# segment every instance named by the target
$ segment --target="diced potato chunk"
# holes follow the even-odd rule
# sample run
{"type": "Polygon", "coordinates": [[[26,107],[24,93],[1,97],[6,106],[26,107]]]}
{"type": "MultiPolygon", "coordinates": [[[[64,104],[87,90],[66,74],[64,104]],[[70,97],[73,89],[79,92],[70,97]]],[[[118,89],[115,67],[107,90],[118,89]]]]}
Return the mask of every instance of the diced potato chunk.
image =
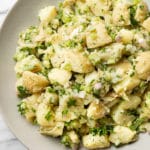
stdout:
{"type": "Polygon", "coordinates": [[[72,6],[76,1],[77,0],[64,0],[63,5],[64,7],[68,6],[72,6]]]}
{"type": "Polygon", "coordinates": [[[49,72],[48,77],[52,84],[53,83],[58,83],[62,85],[64,85],[70,81],[68,80],[70,80],[72,75],[71,72],[67,71],[63,69],[54,68],[49,72]]]}
{"type": "Polygon", "coordinates": [[[119,76],[123,79],[131,68],[132,67],[130,63],[128,61],[124,60],[114,65],[113,67],[116,71],[119,76]]]}
{"type": "Polygon", "coordinates": [[[118,62],[122,57],[124,53],[125,47],[123,44],[119,43],[116,43],[112,44],[104,49],[104,52],[102,48],[102,50],[92,52],[89,56],[90,59],[92,63],[96,65],[102,62],[106,64],[114,64],[118,62]]]}
{"type": "Polygon", "coordinates": [[[127,29],[123,29],[121,30],[120,31],[117,36],[116,39],[116,40],[125,44],[133,43],[132,42],[134,36],[132,31],[127,29]]]}
{"type": "Polygon", "coordinates": [[[87,110],[87,117],[95,120],[102,118],[105,116],[106,112],[105,106],[101,103],[96,101],[93,101],[90,105],[87,110]]]}
{"type": "Polygon", "coordinates": [[[138,30],[134,36],[134,40],[133,40],[135,43],[137,47],[142,48],[142,49],[148,51],[146,50],[150,48],[149,39],[149,32],[145,31],[147,30],[142,30],[140,31],[138,33],[138,30]]]}
{"type": "Polygon", "coordinates": [[[96,23],[91,25],[90,27],[89,25],[89,30],[86,35],[86,39],[87,47],[90,48],[95,48],[103,46],[112,42],[112,38],[108,35],[107,29],[105,28],[105,24],[101,22],[96,22],[96,23]]]}
{"type": "Polygon", "coordinates": [[[42,134],[49,135],[54,137],[58,137],[62,135],[63,133],[64,126],[64,122],[56,122],[56,125],[52,127],[41,127],[40,130],[41,135],[42,134]]]}
{"type": "Polygon", "coordinates": [[[86,55],[82,53],[78,52],[66,52],[66,60],[70,65],[71,63],[71,67],[73,72],[82,73],[88,73],[92,71],[94,69],[90,61],[86,55]]]}
{"type": "Polygon", "coordinates": [[[40,104],[37,110],[36,114],[37,118],[37,122],[40,126],[47,127],[54,127],[55,125],[54,114],[50,106],[47,104],[43,102],[43,103],[40,104]]]}
{"type": "Polygon", "coordinates": [[[50,6],[46,7],[39,12],[39,16],[40,20],[43,25],[48,25],[49,22],[56,17],[57,13],[56,7],[54,6],[50,6]]]}
{"type": "Polygon", "coordinates": [[[148,14],[148,7],[146,3],[147,2],[144,2],[143,0],[138,4],[135,16],[135,20],[139,22],[143,22],[147,16],[148,14]]]}
{"type": "Polygon", "coordinates": [[[98,16],[102,16],[103,15],[107,12],[109,11],[111,5],[111,1],[109,0],[86,0],[87,5],[88,5],[94,14],[94,15],[98,16]]]}
{"type": "Polygon", "coordinates": [[[38,72],[42,70],[42,66],[40,61],[33,55],[31,55],[27,57],[16,63],[15,70],[16,73],[21,75],[24,71],[27,71],[38,72]]]}
{"type": "Polygon", "coordinates": [[[71,140],[72,143],[75,144],[79,144],[80,142],[80,140],[76,132],[75,131],[71,131],[67,133],[67,134],[71,140]]]}
{"type": "Polygon", "coordinates": [[[125,100],[123,101],[113,109],[112,113],[112,117],[115,122],[120,125],[131,125],[132,121],[136,118],[132,115],[130,115],[127,113],[127,109],[128,110],[136,109],[139,105],[141,102],[141,101],[140,97],[132,95],[127,98],[130,100],[125,100]]]}
{"type": "Polygon", "coordinates": [[[23,74],[23,85],[29,92],[33,93],[37,93],[43,91],[45,87],[49,85],[49,82],[44,76],[38,75],[29,71],[25,71],[23,74]]]}
{"type": "Polygon", "coordinates": [[[63,51],[61,52],[57,52],[51,59],[52,65],[57,68],[59,67],[63,67],[63,69],[65,65],[69,65],[70,66],[70,70],[74,71],[72,72],[81,73],[87,73],[92,72],[94,68],[93,67],[90,61],[86,55],[84,53],[71,51],[63,51]]]}
{"type": "Polygon", "coordinates": [[[140,81],[136,76],[131,77],[127,76],[124,80],[114,86],[113,87],[116,93],[120,94],[124,92],[128,92],[132,91],[135,87],[139,85],[140,81]]]}
{"type": "Polygon", "coordinates": [[[40,95],[38,94],[34,94],[36,95],[33,95],[29,97],[22,100],[22,106],[19,106],[23,109],[26,109],[24,114],[26,118],[29,122],[34,122],[34,121],[36,118],[36,112],[38,108],[39,104],[39,100],[38,102],[40,95]],[[26,106],[25,107],[25,108],[22,107],[26,106]]]}
{"type": "Polygon", "coordinates": [[[94,71],[95,72],[90,73],[85,76],[85,83],[88,85],[92,83],[93,81],[98,80],[100,76],[98,72],[94,71]]]}
{"type": "Polygon", "coordinates": [[[90,149],[91,149],[106,148],[110,146],[110,143],[107,136],[103,136],[88,134],[90,135],[83,136],[83,144],[85,148],[90,149]]]}
{"type": "Polygon", "coordinates": [[[142,105],[141,109],[140,118],[145,118],[150,119],[150,92],[147,92],[145,95],[145,100],[142,105]]]}
{"type": "Polygon", "coordinates": [[[126,127],[122,126],[117,126],[114,128],[114,132],[112,133],[111,134],[109,138],[109,140],[117,146],[121,144],[126,144],[131,142],[135,140],[136,132],[137,131],[132,131],[132,130],[126,127]]]}
{"type": "Polygon", "coordinates": [[[150,31],[150,17],[144,21],[142,25],[149,33],[150,31]]]}
{"type": "Polygon", "coordinates": [[[113,14],[113,23],[118,26],[125,26],[130,25],[131,21],[130,23],[130,10],[129,8],[131,4],[129,2],[125,1],[117,1],[114,7],[113,14]]]}
{"type": "Polygon", "coordinates": [[[123,101],[120,105],[119,107],[122,109],[127,110],[127,109],[131,110],[132,109],[136,109],[139,105],[141,102],[141,98],[139,96],[133,95],[129,95],[128,98],[128,100],[123,101]]]}
{"type": "Polygon", "coordinates": [[[138,77],[144,80],[148,79],[150,76],[150,52],[148,51],[144,52],[139,53],[136,59],[136,63],[137,61],[136,66],[136,71],[138,75],[138,77]]]}
{"type": "Polygon", "coordinates": [[[150,122],[145,122],[147,123],[143,123],[140,127],[140,131],[145,132],[150,132],[150,122]]]}

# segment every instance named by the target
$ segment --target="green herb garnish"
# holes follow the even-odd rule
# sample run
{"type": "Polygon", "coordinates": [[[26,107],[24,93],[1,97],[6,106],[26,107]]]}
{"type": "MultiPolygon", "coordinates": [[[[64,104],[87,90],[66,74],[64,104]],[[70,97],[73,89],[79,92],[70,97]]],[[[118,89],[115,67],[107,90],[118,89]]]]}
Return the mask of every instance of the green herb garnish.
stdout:
{"type": "Polygon", "coordinates": [[[45,115],[45,119],[48,121],[50,121],[50,120],[52,116],[50,111],[47,111],[49,112],[45,115]]]}
{"type": "Polygon", "coordinates": [[[70,98],[68,102],[67,103],[68,108],[69,107],[74,106],[76,106],[76,100],[74,98],[70,98]]]}
{"type": "Polygon", "coordinates": [[[90,133],[95,136],[96,135],[102,136],[103,135],[110,135],[113,131],[113,126],[111,125],[106,125],[96,128],[92,128],[90,129],[90,133]]]}
{"type": "Polygon", "coordinates": [[[24,87],[22,86],[18,86],[17,89],[19,93],[18,94],[19,99],[20,98],[24,98],[30,95],[29,91],[24,87]]]}

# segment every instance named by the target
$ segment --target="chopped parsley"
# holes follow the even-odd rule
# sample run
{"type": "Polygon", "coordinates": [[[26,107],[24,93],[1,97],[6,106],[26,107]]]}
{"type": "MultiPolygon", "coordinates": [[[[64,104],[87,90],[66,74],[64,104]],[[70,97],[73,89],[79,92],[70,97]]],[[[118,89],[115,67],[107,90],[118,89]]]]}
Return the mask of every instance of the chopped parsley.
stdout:
{"type": "Polygon", "coordinates": [[[64,135],[61,140],[61,143],[68,147],[71,147],[71,140],[68,135],[64,135]]]}
{"type": "Polygon", "coordinates": [[[45,116],[45,118],[47,121],[51,121],[50,120],[52,116],[52,115],[50,111],[49,110],[45,116]]]}
{"type": "Polygon", "coordinates": [[[18,107],[18,111],[21,115],[25,115],[28,110],[28,109],[25,102],[21,101],[17,106],[18,107]]]}
{"type": "Polygon", "coordinates": [[[77,91],[78,92],[82,91],[81,90],[81,84],[78,83],[74,83],[72,87],[72,89],[77,91]]]}
{"type": "Polygon", "coordinates": [[[22,86],[18,86],[17,89],[19,93],[18,94],[19,99],[20,98],[24,98],[28,96],[30,96],[30,94],[28,90],[24,87],[22,86]]]}
{"type": "Polygon", "coordinates": [[[76,100],[74,98],[70,98],[68,102],[67,103],[68,108],[69,107],[74,106],[76,106],[76,100]]]}
{"type": "Polygon", "coordinates": [[[139,130],[140,125],[146,120],[143,118],[137,118],[137,119],[133,121],[132,125],[130,127],[131,131],[132,130],[140,131],[139,130]]]}
{"type": "Polygon", "coordinates": [[[68,113],[68,109],[66,109],[62,111],[62,115],[67,115],[68,113]]]}
{"type": "Polygon", "coordinates": [[[65,47],[74,48],[79,44],[75,41],[73,40],[69,40],[65,42],[60,46],[65,47]]]}
{"type": "Polygon", "coordinates": [[[138,23],[135,19],[136,7],[131,7],[130,10],[130,19],[132,26],[137,26],[138,24],[138,23]]]}
{"type": "Polygon", "coordinates": [[[127,115],[129,115],[139,116],[139,114],[137,110],[135,109],[131,109],[133,110],[127,110],[126,114],[127,112],[127,115]]]}
{"type": "Polygon", "coordinates": [[[98,135],[100,136],[105,135],[110,135],[113,131],[113,126],[111,125],[106,125],[96,128],[92,128],[91,127],[90,132],[93,136],[98,135]]]}

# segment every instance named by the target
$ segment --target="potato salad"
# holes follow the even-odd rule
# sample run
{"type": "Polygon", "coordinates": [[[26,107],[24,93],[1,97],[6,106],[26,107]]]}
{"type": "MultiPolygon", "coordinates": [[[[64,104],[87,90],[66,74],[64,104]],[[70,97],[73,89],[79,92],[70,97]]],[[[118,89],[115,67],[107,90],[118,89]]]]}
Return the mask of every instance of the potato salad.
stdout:
{"type": "Polygon", "coordinates": [[[147,4],[142,0],[66,0],[60,3],[58,7],[52,6],[48,6],[39,11],[39,25],[30,27],[20,33],[16,52],[14,56],[15,63],[15,72],[17,77],[16,88],[17,94],[20,99],[18,106],[18,110],[25,119],[34,125],[39,126],[39,133],[53,137],[59,137],[62,144],[73,149],[79,149],[81,144],[88,149],[106,148],[113,145],[118,146],[130,143],[136,141],[139,133],[143,132],[150,131],[150,13],[147,4]]]}

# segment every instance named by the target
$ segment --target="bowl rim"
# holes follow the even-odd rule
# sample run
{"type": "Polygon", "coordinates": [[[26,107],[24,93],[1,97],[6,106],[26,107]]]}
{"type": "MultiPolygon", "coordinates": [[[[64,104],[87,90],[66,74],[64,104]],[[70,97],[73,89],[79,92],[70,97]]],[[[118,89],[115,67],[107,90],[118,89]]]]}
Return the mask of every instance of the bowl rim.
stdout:
{"type": "MultiPolygon", "coordinates": [[[[6,124],[6,125],[10,131],[21,144],[27,149],[29,149],[26,145],[22,139],[21,141],[21,137],[18,135],[16,133],[13,128],[11,124],[5,115],[2,105],[0,105],[0,112],[3,120],[6,124]]],[[[6,14],[6,15],[0,27],[0,36],[1,36],[4,26],[6,25],[8,20],[9,20],[9,17],[11,14],[21,2],[23,0],[16,0],[12,6],[11,6],[6,14]]]]}

